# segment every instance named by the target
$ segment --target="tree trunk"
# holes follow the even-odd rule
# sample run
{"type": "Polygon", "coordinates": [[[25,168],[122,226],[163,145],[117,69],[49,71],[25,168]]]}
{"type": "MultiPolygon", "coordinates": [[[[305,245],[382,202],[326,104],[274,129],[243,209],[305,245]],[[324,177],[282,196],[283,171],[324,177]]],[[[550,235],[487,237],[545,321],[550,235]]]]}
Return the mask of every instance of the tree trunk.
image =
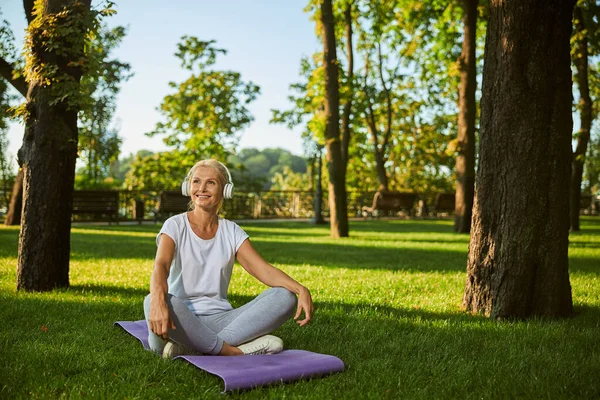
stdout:
{"type": "MultiPolygon", "coordinates": [[[[69,265],[72,198],[77,152],[78,131],[77,126],[77,107],[67,108],[65,102],[50,103],[56,100],[49,87],[41,85],[39,81],[33,80],[29,86],[27,107],[30,115],[27,119],[23,144],[19,152],[19,160],[24,173],[23,188],[23,211],[19,241],[17,288],[29,291],[46,291],[58,287],[65,287],[69,285],[69,265]]],[[[31,51],[36,57],[58,67],[60,71],[66,72],[75,82],[79,82],[81,77],[80,68],[67,65],[74,59],[79,60],[83,55],[83,42],[80,48],[73,48],[73,44],[66,42],[57,47],[67,50],[72,56],[68,58],[62,53],[49,52],[37,43],[40,39],[34,36],[31,51]]],[[[61,12],[64,7],[74,4],[75,0],[45,0],[42,17],[61,12]]],[[[89,2],[79,3],[78,11],[89,12],[89,2]]]]}
{"type": "Polygon", "coordinates": [[[526,2],[515,0],[491,0],[486,42],[483,84],[479,166],[476,187],[463,307],[471,312],[480,312],[495,318],[524,318],[532,316],[563,317],[572,314],[572,301],[568,270],[569,199],[566,195],[569,185],[571,161],[570,147],[572,124],[571,110],[572,94],[569,48],[573,3],[560,0],[534,0],[526,2]]]}
{"type": "Polygon", "coordinates": [[[353,71],[354,57],[352,39],[353,35],[352,22],[352,3],[350,2],[347,6],[344,12],[346,33],[346,46],[348,57],[348,69],[347,73],[348,79],[348,99],[344,106],[342,121],[342,145],[341,149],[344,168],[346,172],[347,170],[349,145],[350,139],[350,119],[354,93],[353,86],[354,75],[353,71]]]}
{"type": "Polygon", "coordinates": [[[477,0],[463,0],[463,35],[462,52],[459,59],[460,71],[460,80],[458,104],[459,111],[458,116],[458,147],[459,153],[456,160],[456,171],[457,179],[455,199],[455,214],[454,231],[461,233],[469,233],[471,225],[475,177],[475,130],[476,108],[475,94],[476,90],[476,57],[475,52],[476,46],[477,0]]]}
{"type": "Polygon", "coordinates": [[[575,47],[576,47],[573,57],[573,61],[577,69],[576,79],[578,84],[580,96],[579,104],[581,124],[577,137],[576,149],[573,155],[571,180],[570,195],[570,229],[573,231],[580,231],[579,220],[581,189],[581,185],[586,153],[589,141],[592,121],[592,102],[590,97],[588,81],[588,46],[587,33],[584,25],[582,12],[579,7],[575,7],[574,14],[574,19],[576,31],[575,47]]]}
{"type": "Polygon", "coordinates": [[[375,150],[375,154],[376,168],[378,179],[380,184],[378,190],[381,191],[388,191],[388,181],[387,172],[385,168],[385,157],[383,153],[385,149],[382,148],[380,152],[376,145],[375,150]]]}
{"type": "Polygon", "coordinates": [[[319,145],[318,151],[318,155],[316,161],[317,165],[316,169],[317,173],[316,184],[314,194],[315,192],[314,207],[315,212],[314,223],[317,224],[324,224],[326,223],[323,217],[322,212],[323,195],[322,186],[322,155],[321,148],[319,145]]]}
{"type": "Polygon", "coordinates": [[[23,172],[20,168],[14,182],[10,203],[5,221],[5,226],[12,226],[19,225],[21,220],[22,203],[23,183],[23,172]]]}
{"type": "Polygon", "coordinates": [[[325,95],[324,110],[326,125],[325,131],[329,177],[329,194],[331,237],[348,237],[348,223],[346,197],[345,174],[341,149],[339,119],[339,88],[334,23],[331,0],[324,0],[321,5],[322,36],[324,45],[325,95]]]}

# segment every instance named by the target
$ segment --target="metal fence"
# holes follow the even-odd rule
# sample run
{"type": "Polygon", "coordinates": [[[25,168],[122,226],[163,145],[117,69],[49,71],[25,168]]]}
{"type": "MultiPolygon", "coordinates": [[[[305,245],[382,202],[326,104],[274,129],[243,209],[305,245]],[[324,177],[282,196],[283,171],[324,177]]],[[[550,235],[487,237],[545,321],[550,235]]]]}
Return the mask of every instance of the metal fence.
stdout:
{"type": "MultiPolygon", "coordinates": [[[[236,219],[300,218],[314,218],[314,192],[308,191],[264,191],[260,192],[240,191],[235,191],[232,199],[224,201],[221,213],[225,218],[236,219]]],[[[120,200],[119,215],[119,220],[154,220],[157,215],[159,192],[143,192],[119,191],[120,200]]],[[[348,192],[348,215],[353,216],[359,216],[364,205],[371,205],[372,199],[375,192],[348,192]]],[[[325,218],[329,215],[328,195],[325,191],[323,194],[322,213],[325,218]]]]}
{"type": "MultiPolygon", "coordinates": [[[[310,218],[314,218],[314,192],[308,191],[263,191],[259,192],[241,191],[235,191],[232,199],[224,201],[221,213],[225,218],[238,219],[310,218]]],[[[148,221],[157,220],[157,209],[160,192],[148,191],[133,191],[119,190],[119,221],[148,221]]],[[[358,217],[362,215],[362,207],[371,205],[375,191],[364,192],[351,191],[347,193],[348,217],[358,217]]],[[[595,215],[600,214],[600,196],[594,196],[589,205],[581,208],[582,214],[595,215]]],[[[0,189],[0,221],[8,210],[7,195],[0,189]]],[[[73,221],[98,221],[98,216],[81,214],[73,216],[73,221]]],[[[326,218],[329,214],[328,194],[326,189],[323,193],[322,214],[326,218]]]]}

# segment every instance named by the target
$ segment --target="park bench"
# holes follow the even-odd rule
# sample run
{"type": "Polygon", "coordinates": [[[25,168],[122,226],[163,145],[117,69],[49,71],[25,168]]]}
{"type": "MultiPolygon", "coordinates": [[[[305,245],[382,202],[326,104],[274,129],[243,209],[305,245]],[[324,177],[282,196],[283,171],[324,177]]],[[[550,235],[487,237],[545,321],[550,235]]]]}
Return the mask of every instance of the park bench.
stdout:
{"type": "Polygon", "coordinates": [[[455,193],[437,193],[434,204],[434,211],[436,214],[445,213],[453,213],[455,210],[455,193]]]}
{"type": "Polygon", "coordinates": [[[75,190],[73,193],[73,205],[72,214],[88,214],[98,216],[106,215],[109,219],[109,224],[114,220],[118,225],[119,191],[97,190],[75,190]]]}
{"type": "Polygon", "coordinates": [[[165,220],[169,216],[175,214],[184,212],[188,210],[189,206],[190,198],[182,195],[181,191],[164,191],[160,193],[155,212],[155,220],[165,220]]]}
{"type": "Polygon", "coordinates": [[[400,192],[378,191],[374,195],[371,207],[363,206],[362,211],[363,217],[368,217],[369,215],[379,217],[381,213],[386,214],[391,213],[396,214],[401,211],[406,211],[411,215],[415,204],[418,197],[418,193],[400,192]]]}
{"type": "Polygon", "coordinates": [[[587,213],[591,213],[592,205],[592,196],[589,194],[581,194],[580,197],[580,212],[587,213]]]}

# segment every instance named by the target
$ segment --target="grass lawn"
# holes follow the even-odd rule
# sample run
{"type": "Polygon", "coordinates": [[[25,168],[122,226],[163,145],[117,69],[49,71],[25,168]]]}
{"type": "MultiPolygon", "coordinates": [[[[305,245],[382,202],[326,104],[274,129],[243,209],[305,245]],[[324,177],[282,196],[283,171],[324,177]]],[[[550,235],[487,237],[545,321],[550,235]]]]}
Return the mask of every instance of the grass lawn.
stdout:
{"type": "MultiPolygon", "coordinates": [[[[557,321],[496,322],[462,312],[460,306],[464,286],[468,236],[453,234],[451,221],[372,221],[351,223],[351,239],[330,240],[327,228],[298,222],[241,224],[263,257],[310,288],[317,308],[313,322],[302,329],[290,321],[274,333],[283,338],[287,347],[337,355],[346,363],[346,372],[323,378],[232,394],[244,398],[447,398],[600,398],[600,218],[582,218],[582,232],[570,235],[570,275],[576,314],[573,318],[557,321]]],[[[0,398],[221,398],[222,381],[182,361],[165,361],[143,349],[137,341],[112,325],[114,321],[143,319],[142,301],[148,290],[158,226],[89,226],[72,228],[71,288],[43,294],[15,292],[18,229],[0,226],[0,398]]],[[[236,265],[230,289],[230,301],[237,307],[263,291],[263,286],[236,265]]]]}

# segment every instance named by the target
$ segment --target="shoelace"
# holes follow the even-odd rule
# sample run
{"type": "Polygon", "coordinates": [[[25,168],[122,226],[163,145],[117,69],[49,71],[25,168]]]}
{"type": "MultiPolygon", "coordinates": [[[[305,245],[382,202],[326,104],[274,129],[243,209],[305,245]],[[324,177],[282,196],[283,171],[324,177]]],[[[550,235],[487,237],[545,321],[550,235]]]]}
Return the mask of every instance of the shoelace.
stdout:
{"type": "Polygon", "coordinates": [[[267,348],[266,344],[261,346],[256,348],[251,348],[249,352],[245,353],[247,355],[259,355],[266,354],[267,348]]]}

